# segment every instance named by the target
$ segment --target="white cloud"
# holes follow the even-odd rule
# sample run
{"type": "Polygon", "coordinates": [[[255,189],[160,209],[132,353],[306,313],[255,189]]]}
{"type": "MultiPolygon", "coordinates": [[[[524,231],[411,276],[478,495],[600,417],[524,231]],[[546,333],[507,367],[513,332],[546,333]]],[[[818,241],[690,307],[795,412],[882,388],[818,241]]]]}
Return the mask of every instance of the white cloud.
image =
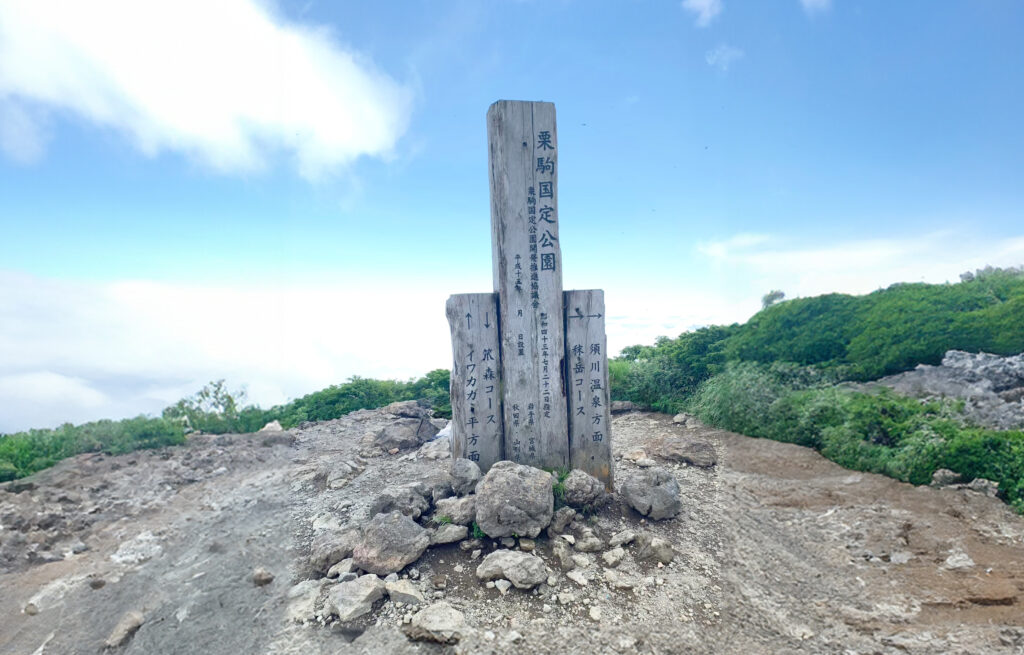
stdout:
{"type": "Polygon", "coordinates": [[[683,0],[682,7],[686,10],[696,15],[695,25],[702,28],[709,26],[713,19],[722,11],[723,7],[722,0],[683,0]]]}
{"type": "Polygon", "coordinates": [[[723,72],[727,71],[732,63],[740,59],[744,56],[744,51],[740,49],[724,44],[721,44],[714,49],[706,52],[705,58],[708,65],[723,72]]]}
{"type": "Polygon", "coordinates": [[[1024,236],[997,240],[975,238],[957,232],[948,231],[901,238],[869,239],[808,246],[788,245],[780,238],[750,239],[748,235],[739,235],[728,240],[700,245],[698,250],[737,276],[745,277],[750,283],[749,294],[763,293],[771,289],[783,289],[789,297],[818,295],[831,292],[866,293],[900,282],[922,282],[939,283],[959,280],[959,273],[987,266],[1014,266],[1024,264],[1024,236]]]}
{"type": "MultiPolygon", "coordinates": [[[[73,114],[126,134],[137,148],[150,157],[167,150],[182,153],[223,172],[261,170],[277,152],[289,155],[302,175],[312,179],[348,164],[361,155],[386,156],[406,129],[411,101],[410,91],[377,69],[365,57],[342,48],[327,30],[285,22],[256,0],[184,0],[167,4],[122,0],[76,1],[10,0],[0,4],[0,101],[9,115],[11,98],[73,114]]],[[[11,155],[37,156],[42,140],[32,137],[32,121],[21,121],[22,128],[5,129],[3,149],[11,155]]]]}
{"type": "Polygon", "coordinates": [[[831,5],[831,0],[800,0],[800,2],[806,12],[811,13],[819,12],[828,10],[831,5]]]}
{"type": "Polygon", "coordinates": [[[12,160],[20,164],[26,165],[35,163],[41,159],[45,152],[45,148],[48,137],[44,125],[43,120],[35,118],[19,104],[12,102],[0,102],[0,149],[12,160]]]}
{"type": "MultiPolygon", "coordinates": [[[[450,364],[450,336],[443,312],[448,291],[438,291],[438,284],[409,282],[379,283],[371,290],[364,284],[314,285],[310,284],[276,287],[209,287],[137,281],[86,284],[49,280],[23,274],[0,271],[0,432],[158,411],[214,379],[227,378],[230,387],[247,385],[250,400],[266,407],[335,384],[353,375],[407,379],[450,364]]],[[[439,288],[456,288],[455,280],[439,288]]]]}

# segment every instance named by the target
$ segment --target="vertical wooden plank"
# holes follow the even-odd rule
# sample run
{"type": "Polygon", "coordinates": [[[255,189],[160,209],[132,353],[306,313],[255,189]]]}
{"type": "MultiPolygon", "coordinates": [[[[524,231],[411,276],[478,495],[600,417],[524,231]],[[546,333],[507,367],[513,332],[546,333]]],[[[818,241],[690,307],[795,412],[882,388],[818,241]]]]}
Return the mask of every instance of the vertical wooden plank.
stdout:
{"type": "Polygon", "coordinates": [[[446,312],[452,334],[453,362],[451,377],[452,430],[452,450],[454,458],[463,457],[476,461],[484,473],[504,456],[501,404],[497,297],[492,293],[452,295],[447,301],[446,312]]]}
{"type": "Polygon", "coordinates": [[[603,481],[610,492],[613,486],[613,476],[611,446],[610,397],[606,347],[604,294],[602,290],[572,290],[565,292],[565,322],[571,467],[580,469],[603,481]]]}
{"type": "Polygon", "coordinates": [[[557,136],[554,104],[539,102],[498,101],[491,106],[487,114],[490,168],[491,211],[494,287],[499,296],[506,459],[542,468],[566,467],[569,462],[567,413],[563,380],[564,336],[561,258],[558,236],[557,185],[557,136]]]}

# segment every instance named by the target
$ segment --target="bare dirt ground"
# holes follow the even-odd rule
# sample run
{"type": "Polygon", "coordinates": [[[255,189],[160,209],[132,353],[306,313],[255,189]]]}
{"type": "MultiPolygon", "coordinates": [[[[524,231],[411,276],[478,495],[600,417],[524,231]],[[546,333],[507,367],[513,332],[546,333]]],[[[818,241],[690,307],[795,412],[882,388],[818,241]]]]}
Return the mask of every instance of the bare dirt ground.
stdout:
{"type": "Polygon", "coordinates": [[[675,520],[647,522],[617,499],[591,520],[591,528],[604,539],[624,528],[668,538],[677,554],[665,568],[635,560],[632,546],[614,573],[627,584],[606,582],[601,553],[585,554],[585,587],[560,573],[545,539],[538,539],[536,552],[552,566],[556,584],[504,595],[475,579],[476,562],[456,545],[431,548],[414,566],[425,595],[437,594],[464,613],[474,632],[450,647],[409,641],[400,631],[407,610],[383,600],[359,626],[288,621],[288,589],[309,576],[309,542],[318,533],[361,523],[374,497],[393,484],[442,478],[447,462],[412,453],[360,458],[361,437],[395,419],[381,411],[364,411],[292,432],[295,443],[265,444],[263,435],[194,436],[186,446],[116,457],[77,456],[0,493],[0,654],[43,655],[104,652],[104,642],[125,612],[140,611],[145,622],[115,653],[588,653],[839,653],[843,654],[1024,653],[1024,520],[996,499],[969,490],[918,488],[879,476],[846,471],[805,448],[741,436],[700,426],[681,427],[664,415],[637,412],[617,416],[612,424],[618,479],[638,468],[625,454],[643,448],[655,459],[660,438],[707,440],[717,449],[718,465],[708,470],[659,460],[680,482],[685,509],[675,520]],[[270,584],[256,587],[250,577],[257,566],[276,576],[270,584]],[[447,575],[447,586],[438,592],[427,582],[437,575],[447,575]]]}

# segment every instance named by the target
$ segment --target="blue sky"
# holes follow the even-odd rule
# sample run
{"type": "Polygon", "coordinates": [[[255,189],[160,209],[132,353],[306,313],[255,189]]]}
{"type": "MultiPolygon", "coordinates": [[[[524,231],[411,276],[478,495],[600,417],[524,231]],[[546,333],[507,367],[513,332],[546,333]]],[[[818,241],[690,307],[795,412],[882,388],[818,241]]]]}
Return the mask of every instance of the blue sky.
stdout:
{"type": "Polygon", "coordinates": [[[500,98],[554,101],[559,114],[561,234],[566,288],[606,288],[612,350],[708,323],[743,321],[757,310],[761,294],[778,287],[790,297],[837,291],[864,293],[898,281],[953,281],[968,268],[1024,264],[1024,128],[1024,5],[1013,0],[913,2],[687,0],[683,2],[546,2],[268,3],[245,0],[167,5],[117,1],[91,4],[0,1],[0,431],[156,411],[215,377],[248,387],[250,399],[268,406],[356,375],[407,378],[447,364],[450,357],[443,308],[447,294],[491,289],[485,112],[500,98]]]}

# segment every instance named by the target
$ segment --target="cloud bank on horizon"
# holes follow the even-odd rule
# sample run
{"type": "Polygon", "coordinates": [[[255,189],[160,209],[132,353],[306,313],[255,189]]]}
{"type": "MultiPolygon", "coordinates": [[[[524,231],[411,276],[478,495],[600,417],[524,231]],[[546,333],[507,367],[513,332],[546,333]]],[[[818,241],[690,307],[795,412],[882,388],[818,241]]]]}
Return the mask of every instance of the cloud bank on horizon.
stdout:
{"type": "Polygon", "coordinates": [[[376,68],[365,56],[341,47],[329,30],[287,23],[262,4],[248,0],[224,0],[213,3],[191,0],[168,3],[103,0],[96,2],[11,1],[0,3],[0,147],[12,160],[30,164],[45,155],[51,113],[66,113],[125,135],[138,150],[150,157],[166,151],[182,154],[222,173],[246,173],[267,168],[273,154],[286,153],[302,176],[314,180],[349,165],[359,156],[387,156],[407,127],[412,101],[412,91],[376,68]]]}
{"type": "MultiPolygon", "coordinates": [[[[250,401],[268,407],[345,380],[354,372],[367,377],[407,379],[450,364],[450,341],[443,311],[445,299],[458,282],[402,281],[367,289],[341,284],[217,287],[137,281],[98,283],[68,282],[0,270],[0,433],[160,410],[214,379],[226,378],[231,388],[246,386],[250,401]]],[[[1024,262],[1024,236],[1001,241],[972,241],[960,233],[944,232],[920,237],[855,241],[819,247],[804,246],[779,236],[744,233],[694,247],[693,257],[703,257],[711,277],[729,275],[747,280],[728,295],[706,287],[665,286],[638,288],[627,281],[607,286],[609,352],[615,354],[628,345],[653,343],[657,336],[674,336],[703,325],[743,322],[759,309],[758,294],[778,287],[790,298],[833,292],[866,293],[898,281],[954,282],[960,273],[989,265],[1008,266],[1024,262]]]]}

